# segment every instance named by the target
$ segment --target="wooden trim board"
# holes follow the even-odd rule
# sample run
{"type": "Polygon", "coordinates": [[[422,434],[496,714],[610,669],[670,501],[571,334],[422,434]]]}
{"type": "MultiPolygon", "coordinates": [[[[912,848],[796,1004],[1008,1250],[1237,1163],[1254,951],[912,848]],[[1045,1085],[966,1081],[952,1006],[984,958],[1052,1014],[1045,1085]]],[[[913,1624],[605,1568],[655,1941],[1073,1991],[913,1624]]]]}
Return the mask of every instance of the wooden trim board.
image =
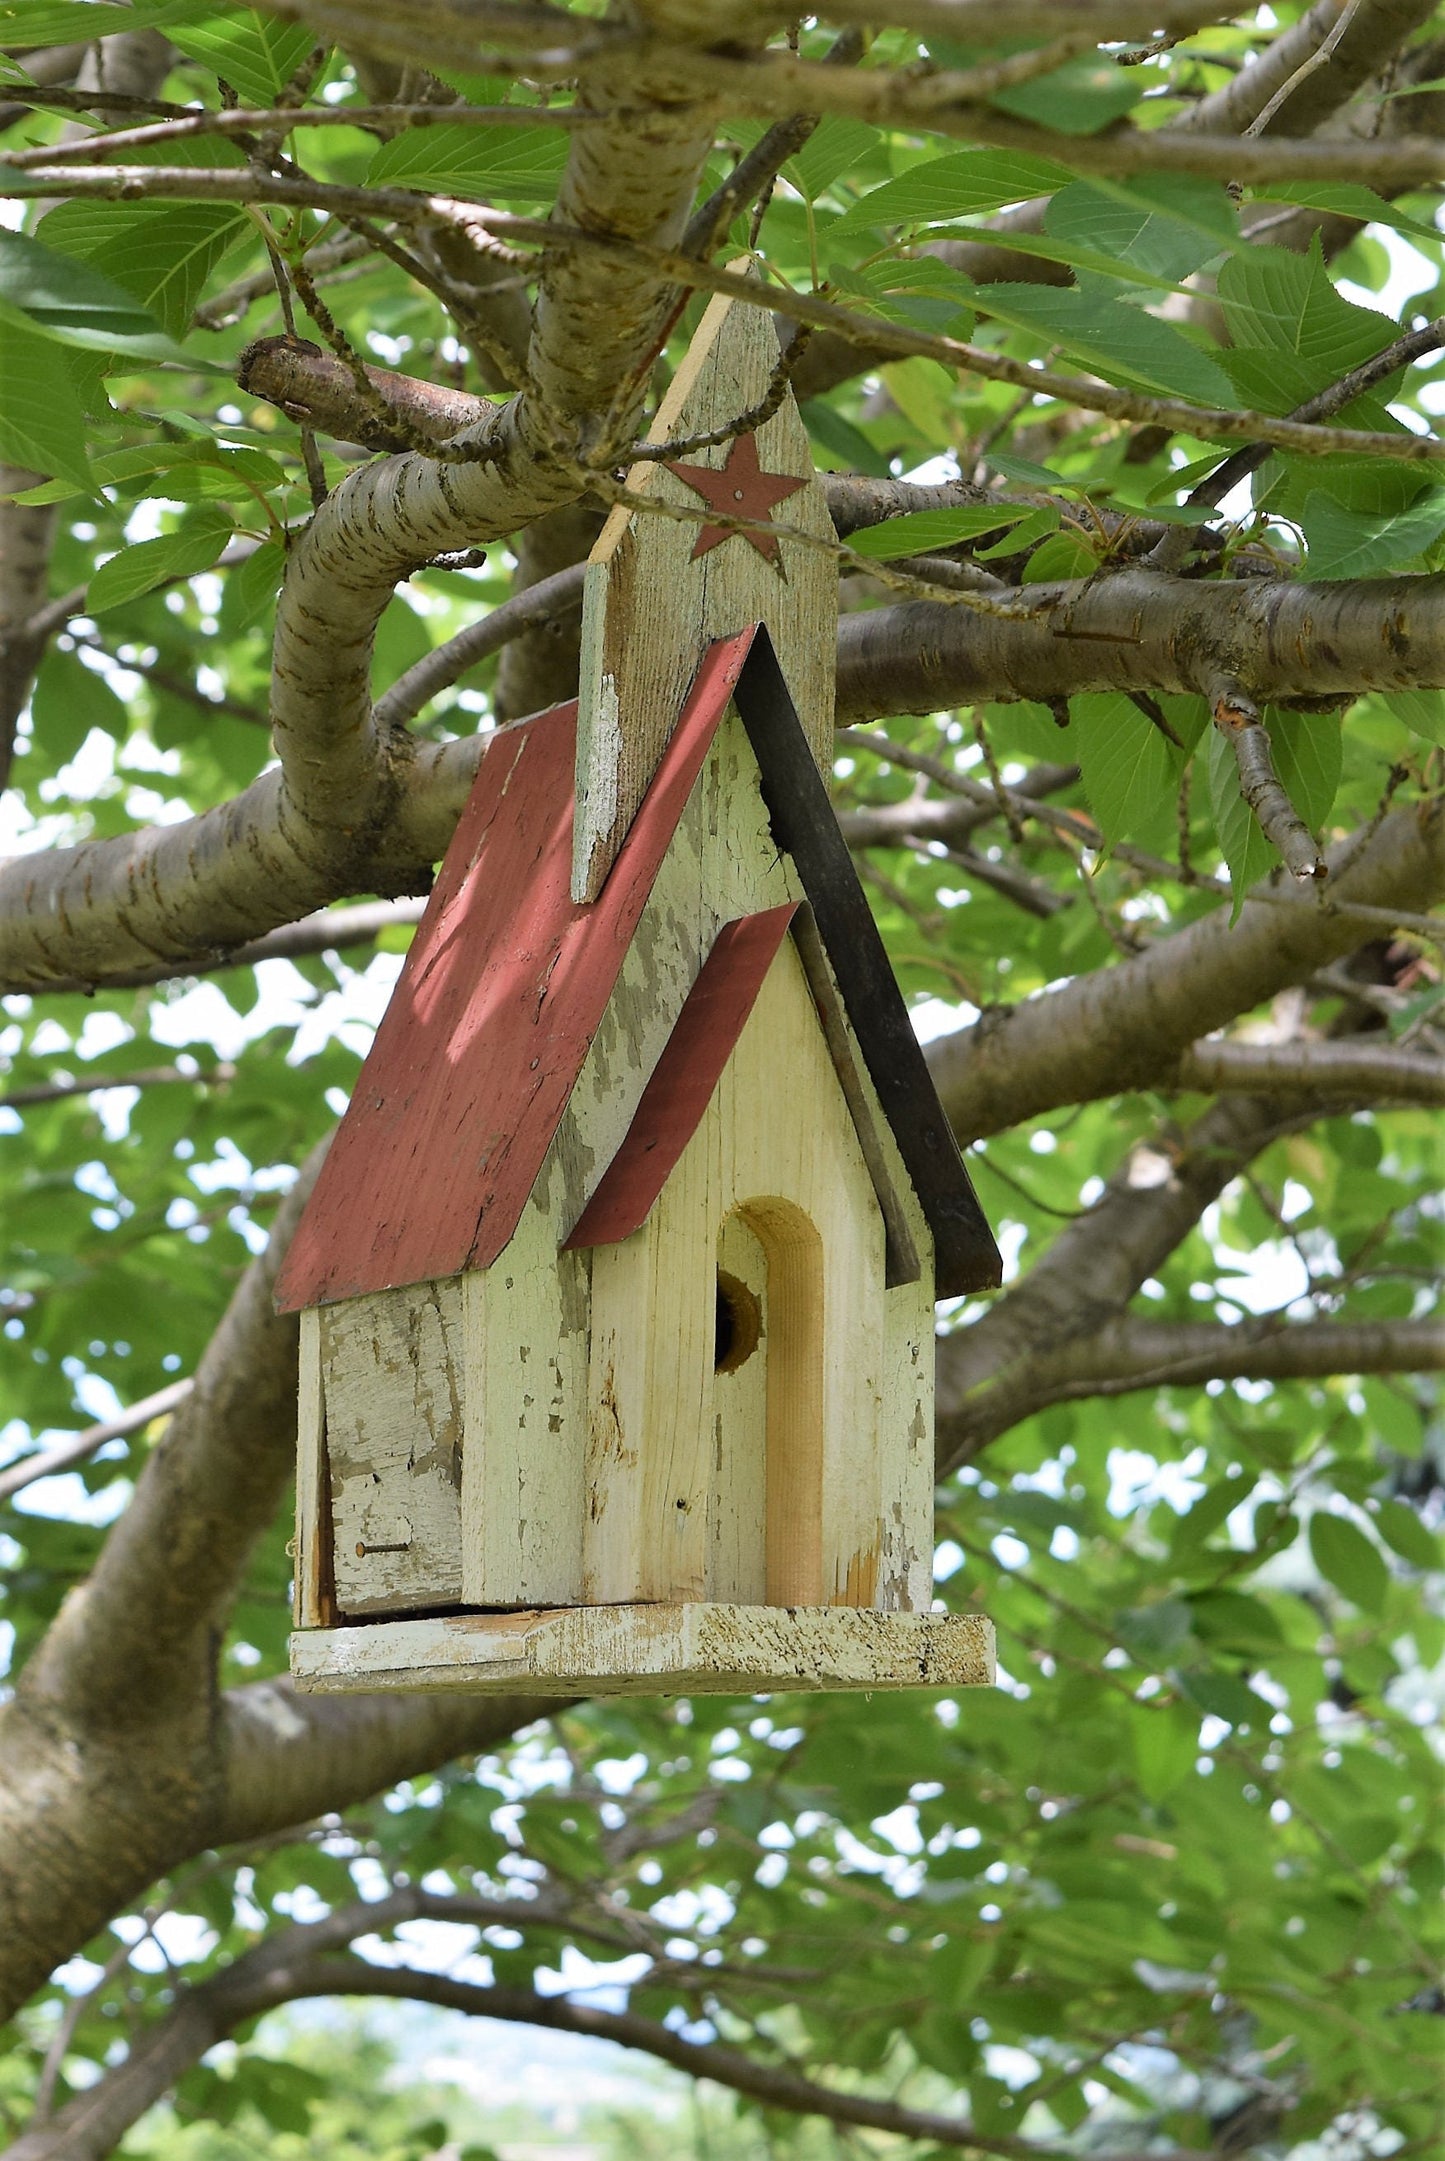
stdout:
{"type": "Polygon", "coordinates": [[[580,1607],[513,1613],[477,1613],[297,1632],[291,1637],[291,1671],[302,1692],[365,1692],[395,1688],[507,1693],[652,1695],[990,1686],[995,1681],[994,1630],[981,1614],[889,1613],[863,1608],[742,1606],[700,1603],[580,1607]]]}

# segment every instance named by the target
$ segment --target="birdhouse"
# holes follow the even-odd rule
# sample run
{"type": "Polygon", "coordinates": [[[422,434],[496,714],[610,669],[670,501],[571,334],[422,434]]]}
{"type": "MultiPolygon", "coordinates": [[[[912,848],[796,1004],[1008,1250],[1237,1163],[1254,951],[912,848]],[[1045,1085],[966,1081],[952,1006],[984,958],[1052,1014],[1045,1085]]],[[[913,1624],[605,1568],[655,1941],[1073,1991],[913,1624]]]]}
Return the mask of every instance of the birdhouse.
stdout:
{"type": "Polygon", "coordinates": [[[586,573],[581,698],[497,731],[282,1272],[277,1303],[302,1315],[294,1677],[307,1689],[420,1688],[653,1693],[964,1685],[992,1679],[992,1632],[983,1617],[932,1612],[933,1301],[997,1282],[999,1264],[828,799],[836,577],[829,523],[791,398],[752,432],[721,435],[766,394],[778,354],[766,313],[717,301],[708,311],[653,431],[679,454],[635,469],[586,573]]]}

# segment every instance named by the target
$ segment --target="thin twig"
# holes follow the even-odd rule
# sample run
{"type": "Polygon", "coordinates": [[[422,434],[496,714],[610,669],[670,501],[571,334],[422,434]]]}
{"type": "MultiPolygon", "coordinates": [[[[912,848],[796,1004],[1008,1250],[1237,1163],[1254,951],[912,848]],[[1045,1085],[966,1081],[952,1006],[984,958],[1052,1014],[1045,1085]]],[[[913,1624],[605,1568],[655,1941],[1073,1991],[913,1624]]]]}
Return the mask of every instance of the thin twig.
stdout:
{"type": "MultiPolygon", "coordinates": [[[[459,103],[443,105],[272,107],[198,111],[178,106],[165,107],[166,117],[157,123],[24,150],[0,152],[0,168],[23,170],[50,162],[83,162],[97,153],[163,146],[206,136],[235,137],[275,130],[318,129],[340,126],[395,132],[398,121],[407,126],[475,124],[575,128],[595,123],[606,115],[580,107],[475,106],[459,103]]],[[[6,95],[22,103],[64,104],[67,109],[88,109],[102,104],[119,109],[161,110],[154,100],[114,98],[109,92],[31,95],[27,85],[5,85],[6,95]]]]}
{"type": "Polygon", "coordinates": [[[761,399],[737,417],[719,427],[664,443],[641,442],[631,447],[627,457],[635,461],[660,461],[691,454],[754,433],[775,416],[789,393],[792,374],[814,334],[808,325],[800,325],[774,365],[768,385],[761,399]]]}
{"type": "Polygon", "coordinates": [[[1357,12],[1359,0],[1345,0],[1333,26],[1321,43],[1276,91],[1261,111],[1246,127],[1244,132],[1247,137],[1256,137],[1263,133],[1275,115],[1306,79],[1327,64],[1357,12]]]}
{"type": "Polygon", "coordinates": [[[1329,869],[1312,835],[1295,808],[1276,771],[1268,732],[1255,705],[1237,685],[1228,685],[1219,690],[1210,702],[1214,723],[1232,746],[1238,770],[1241,792],[1261,828],[1292,875],[1299,880],[1325,879],[1329,869]]]}
{"type": "MultiPolygon", "coordinates": [[[[1406,333],[1292,410],[1290,420],[1312,424],[1330,417],[1401,369],[1445,344],[1445,318],[1440,316],[1421,328],[1406,333]]],[[[1236,485],[1251,475],[1271,454],[1268,446],[1257,443],[1234,452],[1188,493],[1187,508],[1216,508],[1236,485]]],[[[1175,571],[1197,541],[1197,528],[1170,525],[1144,560],[1143,567],[1163,571],[1175,571]]]]}
{"type": "Polygon", "coordinates": [[[30,1484],[67,1470],[88,1459],[108,1442],[129,1436],[159,1418],[170,1414],[189,1396],[194,1384],[188,1376],[133,1404],[114,1419],[90,1426],[51,1448],[26,1457],[0,1472],[0,1504],[7,1501],[30,1484]]]}
{"type": "Polygon", "coordinates": [[[187,1084],[194,1086],[225,1085],[236,1077],[236,1065],[227,1062],[218,1064],[207,1071],[189,1070],[176,1066],[142,1069],[126,1074],[79,1077],[24,1086],[0,1095],[0,1110],[16,1110],[120,1088],[144,1088],[158,1085],[187,1084]]]}

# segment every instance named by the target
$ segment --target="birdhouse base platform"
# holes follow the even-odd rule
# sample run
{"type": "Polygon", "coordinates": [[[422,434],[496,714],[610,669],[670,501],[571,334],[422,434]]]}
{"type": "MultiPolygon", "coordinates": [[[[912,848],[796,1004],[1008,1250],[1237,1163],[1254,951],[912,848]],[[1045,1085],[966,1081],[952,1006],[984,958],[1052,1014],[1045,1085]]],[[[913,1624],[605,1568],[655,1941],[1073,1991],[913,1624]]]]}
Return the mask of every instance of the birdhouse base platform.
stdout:
{"type": "Polygon", "coordinates": [[[994,1631],[983,1616],[893,1612],[843,1607],[790,1608],[698,1602],[459,1614],[298,1631],[291,1637],[291,1667],[296,1686],[306,1692],[454,1689],[494,1693],[651,1695],[988,1686],[995,1681],[994,1631]]]}

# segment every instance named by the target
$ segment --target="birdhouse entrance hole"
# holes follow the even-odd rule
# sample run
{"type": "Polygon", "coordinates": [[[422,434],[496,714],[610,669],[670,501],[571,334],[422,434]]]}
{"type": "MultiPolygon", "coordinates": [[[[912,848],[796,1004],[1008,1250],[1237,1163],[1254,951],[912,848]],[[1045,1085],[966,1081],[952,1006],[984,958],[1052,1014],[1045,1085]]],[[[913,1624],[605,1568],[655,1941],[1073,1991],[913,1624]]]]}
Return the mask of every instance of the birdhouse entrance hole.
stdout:
{"type": "Polygon", "coordinates": [[[717,1280],[715,1319],[715,1373],[727,1374],[737,1371],[757,1350],[761,1336],[761,1310],[758,1299],[748,1286],[720,1268],[717,1280]]]}

